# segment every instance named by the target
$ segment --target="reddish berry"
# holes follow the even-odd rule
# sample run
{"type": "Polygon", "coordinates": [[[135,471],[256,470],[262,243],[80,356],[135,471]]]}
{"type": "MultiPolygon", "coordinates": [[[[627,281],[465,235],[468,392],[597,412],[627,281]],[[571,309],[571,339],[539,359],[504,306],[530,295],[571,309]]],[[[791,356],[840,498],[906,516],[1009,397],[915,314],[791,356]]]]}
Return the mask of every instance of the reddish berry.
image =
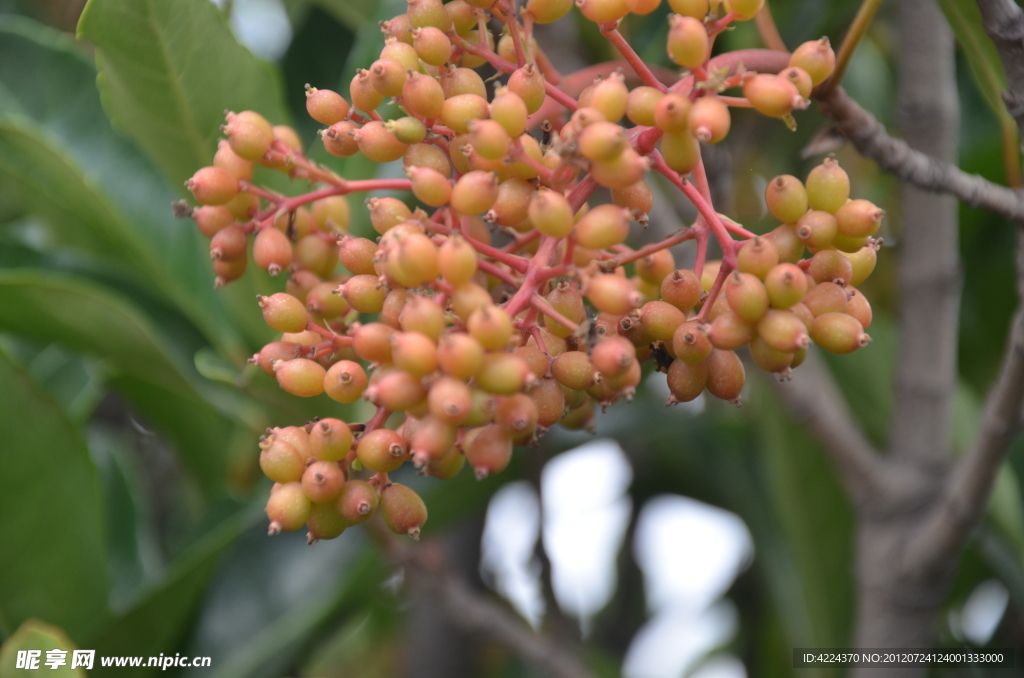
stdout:
{"type": "Polygon", "coordinates": [[[226,170],[215,166],[200,168],[184,185],[190,190],[197,201],[204,205],[222,205],[230,201],[239,192],[239,181],[237,177],[226,170]]]}
{"type": "Polygon", "coordinates": [[[331,462],[341,461],[347,455],[351,448],[353,440],[351,430],[345,422],[332,418],[324,418],[313,424],[309,434],[310,444],[312,456],[319,460],[331,462]]]}
{"type": "Polygon", "coordinates": [[[725,312],[714,318],[707,332],[707,337],[712,346],[718,349],[729,350],[735,350],[748,343],[754,336],[754,326],[732,312],[725,312]]]}
{"type": "Polygon", "coordinates": [[[331,399],[343,403],[354,403],[361,397],[367,386],[368,380],[366,373],[358,363],[346,359],[333,364],[324,376],[324,390],[331,399]]]}
{"type": "Polygon", "coordinates": [[[438,361],[444,371],[448,374],[459,379],[468,379],[474,377],[482,367],[484,359],[484,350],[480,343],[469,335],[460,333],[450,333],[442,336],[439,341],[438,350],[438,361]]]}
{"type": "Polygon", "coordinates": [[[753,108],[765,116],[779,118],[789,115],[794,109],[806,107],[807,101],[802,97],[794,84],[789,80],[781,76],[769,74],[758,74],[746,80],[743,86],[744,97],[748,100],[753,108]]]}
{"type": "Polygon", "coordinates": [[[330,90],[319,89],[306,85],[306,109],[310,116],[319,123],[330,126],[342,121],[347,117],[349,110],[349,105],[341,95],[330,90]]]}
{"type": "Polygon", "coordinates": [[[476,171],[470,171],[458,179],[452,192],[450,203],[452,208],[459,213],[465,215],[476,215],[485,213],[492,207],[497,199],[499,183],[496,175],[490,172],[476,171]]]}
{"type": "Polygon", "coordinates": [[[303,357],[274,363],[275,375],[281,388],[290,394],[302,397],[314,397],[324,392],[324,378],[326,374],[325,368],[318,363],[303,357]]]}
{"type": "Polygon", "coordinates": [[[688,269],[678,269],[663,280],[660,289],[662,299],[684,312],[689,312],[699,303],[701,295],[701,285],[694,272],[688,269]]]}
{"type": "Polygon", "coordinates": [[[254,167],[253,162],[240,157],[231,148],[227,140],[221,139],[218,143],[218,149],[214,156],[214,166],[226,171],[238,179],[247,181],[253,179],[254,167]]]}
{"type": "Polygon", "coordinates": [[[869,201],[861,199],[854,199],[843,205],[836,213],[839,233],[852,238],[871,237],[878,231],[885,213],[869,201]]]}
{"type": "MultiPolygon", "coordinates": [[[[386,524],[391,531],[397,534],[407,534],[415,540],[419,538],[421,528],[427,519],[427,510],[423,501],[416,492],[403,485],[395,483],[390,485],[383,489],[380,501],[381,511],[386,524]]],[[[427,0],[414,0],[419,3],[427,0]]]]}
{"type": "Polygon", "coordinates": [[[757,334],[769,346],[779,351],[792,352],[806,346],[809,342],[808,334],[804,325],[800,318],[790,311],[773,309],[768,311],[764,317],[757,325],[757,334]]]}
{"type": "Polygon", "coordinates": [[[695,321],[690,321],[681,325],[673,335],[672,348],[677,359],[690,364],[698,364],[703,362],[710,354],[713,347],[707,336],[707,330],[695,321]]]}
{"type": "Polygon", "coordinates": [[[845,285],[851,283],[853,272],[853,268],[849,259],[841,253],[835,250],[822,250],[814,255],[810,260],[810,264],[807,271],[817,283],[826,282],[840,282],[845,285]]]}
{"type": "Polygon", "coordinates": [[[254,356],[254,360],[266,374],[274,377],[273,362],[279,360],[288,360],[297,357],[299,345],[291,342],[278,341],[269,343],[263,347],[259,353],[254,356]]]}
{"type": "Polygon", "coordinates": [[[826,313],[843,312],[846,308],[848,297],[846,290],[835,283],[829,282],[824,282],[813,286],[805,296],[802,302],[815,317],[826,313]]]}
{"type": "Polygon", "coordinates": [[[443,458],[454,446],[457,438],[457,427],[449,422],[426,415],[416,426],[411,436],[410,454],[415,465],[420,468],[428,464],[430,460],[443,458]]]}
{"type": "Polygon", "coordinates": [[[635,262],[636,273],[645,283],[656,288],[660,288],[661,283],[675,271],[675,262],[672,254],[668,249],[655,252],[635,262]]]}
{"type": "Polygon", "coordinates": [[[551,365],[552,376],[561,384],[571,389],[584,391],[594,386],[601,378],[589,356],[583,351],[569,351],[556,356],[551,365]]]}
{"type": "Polygon", "coordinates": [[[871,340],[870,336],[864,333],[864,328],[858,320],[851,316],[844,313],[826,313],[816,317],[811,329],[811,336],[815,343],[824,349],[833,353],[842,354],[850,353],[861,347],[866,346],[871,340]]]}
{"type": "Polygon", "coordinates": [[[386,292],[384,287],[376,276],[370,275],[355,275],[340,287],[345,299],[352,308],[361,313],[378,313],[382,310],[386,292]]]}
{"type": "Polygon", "coordinates": [[[803,43],[794,51],[790,58],[789,65],[801,68],[808,73],[814,86],[821,84],[832,74],[835,66],[835,55],[826,36],[818,40],[803,43]]]}
{"type": "Polygon", "coordinates": [[[317,461],[307,466],[302,476],[301,484],[306,495],[315,503],[327,502],[337,497],[345,481],[345,474],[336,462],[317,461]]]}
{"type": "Polygon", "coordinates": [[[731,401],[738,401],[745,381],[745,372],[741,361],[733,351],[726,351],[715,349],[707,360],[708,374],[707,388],[711,394],[721,399],[731,401]]]}
{"type": "Polygon", "coordinates": [[[624,242],[629,232],[629,226],[632,215],[624,209],[614,205],[598,205],[589,211],[578,222],[575,227],[576,240],[580,244],[591,249],[606,249],[624,242]]]}
{"type": "Polygon", "coordinates": [[[313,504],[306,522],[308,543],[312,544],[320,540],[330,540],[338,537],[351,525],[338,512],[333,502],[325,504],[313,504]]]}
{"type": "Polygon", "coordinates": [[[751,274],[762,280],[764,280],[771,270],[778,264],[779,258],[777,249],[770,239],[759,237],[755,237],[746,242],[741,246],[737,255],[738,268],[741,272],[751,274]]]}
{"type": "Polygon", "coordinates": [[[707,143],[718,143],[726,137],[730,129],[731,123],[731,118],[728,106],[715,96],[705,96],[693,103],[688,116],[689,131],[700,141],[707,143]]]}
{"type": "Polygon", "coordinates": [[[406,332],[417,332],[426,336],[436,342],[440,337],[446,325],[444,310],[430,298],[420,295],[410,294],[408,299],[402,308],[398,318],[399,327],[406,332]]]}
{"type": "Polygon", "coordinates": [[[837,233],[837,220],[832,214],[823,211],[811,210],[804,214],[796,224],[796,236],[809,250],[816,251],[827,248],[831,244],[837,233]]]}
{"type": "Polygon", "coordinates": [[[598,310],[615,315],[623,315],[631,310],[640,306],[643,302],[643,296],[626,278],[613,274],[599,274],[589,279],[584,290],[585,295],[598,310]]]}
{"type": "Polygon", "coordinates": [[[231,261],[245,258],[246,250],[248,243],[248,236],[243,226],[239,225],[233,225],[222,229],[212,236],[210,247],[211,260],[220,260],[231,261]]]}
{"type": "Polygon", "coordinates": [[[361,480],[348,480],[343,486],[335,505],[337,512],[347,521],[351,524],[360,524],[369,519],[377,508],[380,500],[376,490],[366,482],[361,480]]]}
{"type": "Polygon", "coordinates": [[[552,190],[542,189],[535,193],[530,203],[528,210],[530,221],[538,231],[556,238],[566,237],[572,231],[574,220],[574,211],[566,198],[559,193],[552,190]]]}
{"type": "Polygon", "coordinates": [[[694,400],[703,392],[708,382],[708,361],[704,360],[693,363],[677,359],[672,362],[667,373],[667,382],[670,392],[670,396],[666,404],[670,405],[680,402],[688,402],[694,400]]]}
{"type": "Polygon", "coordinates": [[[845,309],[845,313],[851,316],[860,322],[864,330],[868,329],[872,323],[873,313],[870,304],[864,295],[856,289],[848,286],[847,290],[850,294],[845,309]]]}
{"type": "Polygon", "coordinates": [[[508,90],[519,96],[525,104],[529,113],[535,113],[543,104],[546,97],[545,84],[543,76],[534,64],[530,63],[512,73],[507,83],[508,90]]]}
{"type": "Polygon", "coordinates": [[[243,111],[239,113],[227,113],[226,117],[227,123],[223,128],[232,150],[241,158],[254,162],[262,160],[269,150],[274,139],[274,131],[269,122],[259,114],[252,111],[243,111]]]}
{"type": "Polygon", "coordinates": [[[409,147],[398,140],[392,132],[388,130],[384,123],[377,121],[370,121],[357,130],[351,133],[359,147],[360,152],[368,159],[377,163],[387,163],[401,158],[409,147]]]}
{"type": "Polygon", "coordinates": [[[506,468],[511,460],[513,448],[511,434],[507,429],[497,424],[491,424],[477,431],[465,449],[467,460],[472,467],[478,479],[501,472],[506,468]]]}
{"type": "Polygon", "coordinates": [[[751,355],[756,364],[764,370],[769,372],[778,373],[782,372],[791,367],[794,354],[787,352],[779,351],[771,347],[758,337],[751,341],[750,346],[751,355]]]}
{"type": "Polygon", "coordinates": [[[287,237],[279,230],[272,228],[264,228],[257,234],[253,244],[253,261],[261,268],[268,271],[272,276],[276,276],[291,265],[292,259],[292,247],[287,237]]]}
{"type": "Polygon", "coordinates": [[[364,433],[360,438],[356,447],[356,455],[362,465],[372,471],[388,473],[395,471],[409,458],[407,445],[404,439],[395,431],[388,429],[377,429],[364,433]]]}
{"type": "Polygon", "coordinates": [[[392,411],[405,411],[417,405],[426,398],[427,392],[423,387],[419,378],[402,370],[394,370],[383,375],[378,381],[370,384],[365,393],[366,397],[376,405],[392,411]]]}

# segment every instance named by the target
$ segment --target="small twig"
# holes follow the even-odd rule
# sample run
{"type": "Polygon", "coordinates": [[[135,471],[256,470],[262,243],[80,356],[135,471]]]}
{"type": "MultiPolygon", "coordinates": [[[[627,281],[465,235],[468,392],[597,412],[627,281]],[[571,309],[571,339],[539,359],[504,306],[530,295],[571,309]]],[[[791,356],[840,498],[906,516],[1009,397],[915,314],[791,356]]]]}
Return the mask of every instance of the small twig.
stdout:
{"type": "Polygon", "coordinates": [[[772,16],[769,6],[769,2],[766,0],[762,8],[755,16],[755,22],[761,38],[767,48],[776,51],[789,52],[780,34],[772,16]]]}
{"type": "Polygon", "coordinates": [[[835,69],[827,82],[821,86],[827,91],[833,89],[840,84],[854,52],[867,30],[882,3],[882,0],[863,0],[861,5],[836,55],[835,69]]]}

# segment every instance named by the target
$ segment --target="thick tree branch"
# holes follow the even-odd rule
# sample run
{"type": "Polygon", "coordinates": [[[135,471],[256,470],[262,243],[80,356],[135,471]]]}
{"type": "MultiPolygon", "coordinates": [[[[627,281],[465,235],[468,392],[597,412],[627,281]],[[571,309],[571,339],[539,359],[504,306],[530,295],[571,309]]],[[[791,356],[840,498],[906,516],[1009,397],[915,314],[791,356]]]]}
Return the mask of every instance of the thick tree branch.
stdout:
{"type": "MultiPolygon", "coordinates": [[[[995,385],[987,397],[978,434],[971,449],[951,473],[941,498],[928,521],[909,546],[906,563],[925,563],[941,561],[960,549],[985,512],[995,479],[1021,423],[1021,409],[1024,404],[1024,303],[1018,309],[1011,327],[1007,350],[995,385]]],[[[1018,278],[1018,295],[1024,301],[1024,238],[1020,239],[1017,256],[1018,278]]]]}
{"type": "Polygon", "coordinates": [[[504,606],[473,590],[466,581],[449,570],[440,551],[428,542],[415,546],[404,543],[392,537],[380,535],[386,542],[386,547],[395,562],[405,567],[407,576],[413,586],[431,599],[455,626],[468,633],[484,635],[510,649],[524,661],[539,671],[555,678],[596,678],[576,655],[565,647],[534,631],[504,606]]]}
{"type": "MultiPolygon", "coordinates": [[[[893,454],[914,464],[936,470],[944,469],[950,456],[952,410],[957,381],[957,350],[960,292],[958,203],[954,196],[939,194],[906,184],[902,186],[902,223],[899,229],[900,341],[893,430],[889,444],[893,454]]],[[[902,0],[898,5],[900,33],[899,56],[898,120],[908,146],[949,167],[956,167],[960,121],[956,74],[954,36],[935,0],[902,0]]]]}
{"type": "Polygon", "coordinates": [[[905,141],[891,137],[875,117],[850,98],[842,88],[838,87],[818,98],[822,111],[834,120],[839,131],[864,155],[873,159],[884,169],[904,181],[929,191],[950,193],[971,206],[986,209],[1011,219],[1024,220],[1024,191],[1014,190],[991,182],[981,176],[967,173],[951,164],[937,160],[911,148],[905,141]]]}
{"type": "Polygon", "coordinates": [[[983,18],[984,28],[996,47],[1002,62],[1007,81],[1008,88],[1003,97],[1009,112],[1015,118],[1022,139],[1024,139],[1024,11],[1012,0],[977,0],[983,18]]]}
{"type": "Polygon", "coordinates": [[[883,462],[866,438],[856,422],[826,365],[816,351],[812,350],[803,364],[793,372],[793,380],[778,385],[776,390],[793,418],[806,427],[824,448],[837,469],[840,480],[855,505],[862,506],[890,492],[891,486],[883,462]]]}

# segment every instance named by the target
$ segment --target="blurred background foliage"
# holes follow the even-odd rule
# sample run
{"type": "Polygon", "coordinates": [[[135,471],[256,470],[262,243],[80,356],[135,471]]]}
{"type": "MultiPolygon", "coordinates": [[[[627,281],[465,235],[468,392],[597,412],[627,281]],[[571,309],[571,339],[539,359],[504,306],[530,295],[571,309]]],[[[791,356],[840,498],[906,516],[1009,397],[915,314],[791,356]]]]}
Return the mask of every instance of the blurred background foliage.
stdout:
{"type": "MultiPolygon", "coordinates": [[[[258,479],[256,439],[267,426],[297,423],[318,416],[361,417],[360,408],[287,397],[245,359],[271,338],[252,299],[283,286],[258,270],[215,292],[204,241],[189,221],[175,221],[169,203],[186,196],[182,181],[212,158],[224,110],[256,109],[275,123],[293,124],[312,150],[317,128],[304,112],[303,83],[346,91],[352,72],[373,62],[383,43],[375,22],[405,11],[402,0],[287,0],[267,3],[291,29],[282,41],[250,36],[242,46],[241,0],[89,0],[36,0],[0,0],[0,469],[0,637],[12,647],[85,647],[107,655],[211,655],[216,678],[259,678],[272,675],[381,676],[399,673],[410,608],[382,584],[394,574],[358,529],[308,550],[299,534],[267,539],[261,510],[268,487],[258,479]],[[32,618],[46,625],[16,630],[32,618]]],[[[792,646],[846,646],[853,614],[852,515],[828,463],[807,434],[782,411],[761,374],[739,410],[717,402],[699,413],[665,409],[654,386],[598,420],[598,433],[619,441],[634,468],[630,496],[635,512],[656,494],[683,494],[736,512],[752,531],[756,558],[727,594],[740,614],[739,633],[726,649],[743,659],[750,676],[790,676],[792,646]]],[[[973,433],[982,396],[997,367],[1015,300],[1012,225],[984,212],[961,207],[961,245],[964,276],[956,437],[960,450],[973,433]]],[[[853,178],[855,192],[887,210],[880,267],[864,290],[876,309],[870,349],[829,361],[854,411],[875,444],[884,444],[892,412],[892,377],[897,348],[895,278],[901,218],[898,183],[846,146],[836,151],[853,178]]],[[[1009,592],[1009,603],[990,645],[1024,645],[1024,523],[1021,504],[1024,452],[1018,442],[999,484],[985,525],[962,561],[940,635],[943,643],[958,644],[955,616],[980,582],[995,579],[1009,592]]],[[[801,154],[828,122],[812,108],[792,135],[765,118],[739,113],[717,164],[725,202],[717,207],[756,231],[771,229],[760,197],[767,179],[782,172],[803,176],[821,157],[801,154]]],[[[510,471],[478,484],[466,473],[449,482],[407,478],[426,495],[431,514],[424,537],[479,545],[480,520],[490,496],[505,482],[526,478],[535,484],[545,460],[590,438],[554,430],[538,449],[520,450],[510,471]]],[[[961,167],[1005,182],[1004,139],[991,100],[1000,76],[971,37],[977,17],[960,20],[961,167]]],[[[619,586],[582,645],[596,671],[615,676],[629,640],[645,620],[642,583],[626,546],[619,557],[619,586]]],[[[854,98],[889,126],[894,121],[894,47],[898,34],[888,2],[860,47],[844,83],[854,98]]],[[[775,0],[771,7],[787,45],[826,35],[838,42],[859,3],[775,0]]],[[[647,17],[630,17],[623,29],[647,60],[664,65],[665,8],[647,17]]],[[[613,56],[592,25],[562,26],[577,58],[600,62],[613,56]]],[[[395,175],[399,168],[310,151],[349,179],[395,175]]],[[[505,649],[481,648],[480,676],[535,675],[505,649]]],[[[761,46],[751,22],[721,37],[724,49],[761,46]]],[[[369,233],[365,210],[353,199],[353,232],[369,233]]],[[[475,577],[477,551],[468,547],[461,556],[475,577]]],[[[111,670],[126,678],[156,673],[144,668],[111,670]]],[[[948,0],[947,12],[969,10],[974,4],[948,0]]],[[[298,191],[267,174],[275,188],[298,191]]],[[[0,674],[9,670],[7,651],[0,658],[0,674]]]]}

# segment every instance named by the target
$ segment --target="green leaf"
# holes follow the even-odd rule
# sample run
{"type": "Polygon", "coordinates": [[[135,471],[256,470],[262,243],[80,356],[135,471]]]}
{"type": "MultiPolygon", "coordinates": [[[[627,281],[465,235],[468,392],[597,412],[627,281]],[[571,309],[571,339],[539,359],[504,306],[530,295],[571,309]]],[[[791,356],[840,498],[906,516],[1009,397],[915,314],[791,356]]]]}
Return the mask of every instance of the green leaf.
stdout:
{"type": "Polygon", "coordinates": [[[57,342],[65,347],[102,359],[110,372],[109,381],[156,427],[175,443],[180,455],[201,483],[208,489],[222,484],[233,429],[239,422],[256,432],[266,425],[261,412],[249,399],[234,388],[201,381],[187,357],[178,355],[156,331],[149,320],[130,302],[91,282],[65,275],[21,270],[0,273],[0,328],[46,343],[57,342]]]}
{"type": "Polygon", "coordinates": [[[355,32],[365,29],[377,13],[378,0],[365,0],[361,2],[353,2],[349,0],[286,0],[285,4],[293,14],[310,5],[316,5],[320,7],[340,23],[355,32]]]}
{"type": "Polygon", "coordinates": [[[104,105],[115,126],[136,141],[174,185],[179,185],[200,167],[211,163],[225,110],[256,110],[275,123],[287,123],[277,70],[261,61],[236,41],[222,13],[209,0],[89,0],[78,25],[78,36],[95,44],[100,75],[98,81],[104,105]]]}
{"type": "Polygon", "coordinates": [[[824,453],[803,428],[789,421],[760,379],[750,397],[755,407],[763,449],[767,488],[772,506],[778,517],[787,553],[783,556],[792,564],[793,575],[774,588],[775,601],[786,624],[790,645],[812,647],[845,647],[848,643],[849,625],[853,611],[853,584],[850,566],[853,556],[853,517],[844,494],[824,453]]]}
{"type": "Polygon", "coordinates": [[[79,649],[62,629],[33,619],[25,622],[0,648],[0,678],[21,678],[25,675],[25,669],[17,669],[17,652],[25,650],[39,650],[39,670],[54,678],[86,678],[86,671],[81,666],[71,670],[73,650],[79,649]],[[66,663],[62,666],[51,668],[45,665],[47,658],[47,652],[52,650],[63,650],[66,654],[62,657],[66,663]]]}
{"type": "Polygon", "coordinates": [[[84,440],[53,400],[40,392],[29,376],[0,351],[0,430],[4,431],[4,443],[0,448],[0,514],[6,518],[0,524],[0,625],[7,635],[28,619],[35,617],[60,626],[77,639],[85,638],[103,623],[108,616],[107,599],[109,586],[107,578],[105,544],[98,479],[84,440]]]}
{"type": "MultiPolygon", "coordinates": [[[[262,518],[259,511],[246,509],[225,520],[182,555],[172,567],[169,575],[136,605],[128,611],[112,620],[105,628],[90,640],[90,647],[95,647],[98,656],[155,656],[159,654],[172,654],[186,638],[210,579],[226,549],[245,531],[262,518]]],[[[115,675],[124,678],[138,678],[159,673],[161,667],[107,668],[96,666],[90,675],[96,676],[115,675]]]]}
{"type": "Polygon", "coordinates": [[[1006,157],[1008,175],[1007,180],[1012,184],[1019,179],[1019,156],[1017,127],[1001,96],[1007,87],[1006,78],[998,52],[985,32],[980,11],[973,0],[938,0],[940,5],[963,51],[975,82],[982,97],[997,118],[1005,147],[1009,153],[1006,157]]]}
{"type": "Polygon", "coordinates": [[[0,119],[4,124],[5,152],[0,161],[0,186],[12,186],[22,195],[18,198],[47,220],[58,240],[89,252],[103,267],[134,276],[138,284],[172,300],[211,342],[240,363],[250,347],[241,347],[240,329],[253,347],[266,340],[266,328],[248,320],[253,316],[251,300],[258,283],[249,276],[226,293],[212,289],[213,277],[205,255],[206,244],[191,222],[175,220],[169,206],[176,196],[148,161],[127,139],[110,128],[95,85],[96,70],[70,37],[22,17],[0,15],[0,119]]]}

